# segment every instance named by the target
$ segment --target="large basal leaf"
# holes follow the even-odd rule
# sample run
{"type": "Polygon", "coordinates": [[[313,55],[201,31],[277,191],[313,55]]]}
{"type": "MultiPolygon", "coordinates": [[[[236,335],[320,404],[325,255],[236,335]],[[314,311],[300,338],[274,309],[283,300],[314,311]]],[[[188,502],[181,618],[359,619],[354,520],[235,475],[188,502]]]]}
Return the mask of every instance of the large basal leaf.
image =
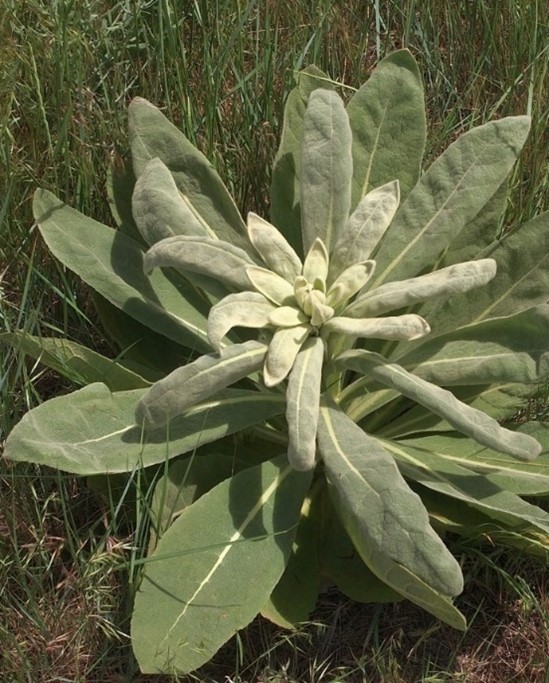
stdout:
{"type": "Polygon", "coordinates": [[[307,621],[316,605],[321,584],[321,563],[320,559],[321,539],[321,522],[319,494],[320,487],[314,486],[312,492],[304,501],[291,553],[285,570],[266,604],[261,611],[261,615],[283,628],[293,628],[302,623],[307,621]]]}
{"type": "Polygon", "coordinates": [[[180,514],[209,490],[245,467],[245,463],[225,453],[219,453],[214,450],[208,453],[194,452],[190,455],[170,462],[166,467],[164,474],[157,480],[150,506],[150,514],[152,526],[149,547],[149,555],[154,548],[158,540],[180,514]]]}
{"type": "Polygon", "coordinates": [[[483,542],[488,552],[496,546],[511,548],[518,551],[517,556],[524,558],[533,556],[546,562],[549,543],[547,533],[540,531],[531,525],[524,523],[519,527],[514,527],[494,520],[485,514],[467,504],[441,494],[421,486],[421,496],[428,510],[433,523],[442,533],[449,532],[457,534],[465,538],[483,542]]]}
{"type": "Polygon", "coordinates": [[[427,340],[415,350],[398,357],[398,363],[425,380],[441,386],[490,384],[498,382],[541,383],[549,374],[549,305],[543,304],[512,317],[489,320],[427,340]]]}
{"type": "MultiPolygon", "coordinates": [[[[452,393],[455,398],[471,407],[484,413],[495,420],[504,420],[513,416],[537,390],[537,386],[510,382],[487,385],[452,386],[452,393]]],[[[386,438],[400,438],[404,436],[426,432],[452,432],[456,428],[447,421],[437,414],[429,412],[422,405],[415,405],[404,399],[405,405],[388,406],[388,413],[377,419],[377,415],[372,416],[368,422],[369,426],[373,424],[372,430],[386,438]]]]}
{"type": "MultiPolygon", "coordinates": [[[[476,473],[434,451],[428,451],[424,441],[421,449],[414,447],[412,439],[405,442],[379,440],[380,444],[397,459],[400,470],[405,477],[437,492],[464,502],[495,520],[500,521],[510,526],[519,527],[525,524],[533,525],[546,534],[549,532],[549,514],[537,506],[526,502],[513,493],[502,488],[496,475],[476,473]]],[[[548,494],[549,489],[541,490],[548,494]]]]}
{"type": "Polygon", "coordinates": [[[129,108],[129,127],[132,158],[136,178],[140,177],[150,159],[159,158],[171,172],[184,201],[203,225],[206,232],[215,232],[219,238],[245,249],[252,249],[245,236],[245,225],[234,202],[214,168],[204,155],[196,149],[180,130],[173,125],[156,107],[146,100],[138,97],[131,102],[129,108]]]}
{"type": "Polygon", "coordinates": [[[416,183],[419,177],[426,136],[426,122],[422,80],[417,64],[408,50],[401,50],[391,54],[379,63],[369,79],[352,97],[347,107],[353,138],[353,175],[352,204],[354,208],[367,192],[395,179],[399,179],[402,198],[406,196],[416,183]]]}
{"type": "Polygon", "coordinates": [[[147,277],[144,272],[144,254],[139,244],[121,232],[114,230],[91,219],[64,204],[47,190],[38,190],[35,194],[33,208],[36,221],[50,251],[66,266],[111,303],[150,328],[185,346],[202,351],[210,350],[206,330],[207,309],[204,301],[191,287],[175,286],[160,270],[147,277]]]}
{"type": "Polygon", "coordinates": [[[310,485],[311,475],[295,472],[283,457],[245,470],[218,485],[185,510],[164,535],[146,567],[141,587],[136,597],[132,625],[132,644],[142,673],[188,673],[204,663],[232,636],[251,621],[264,605],[283,572],[289,556],[304,498],[310,485]]]}
{"type": "Polygon", "coordinates": [[[443,460],[462,468],[487,475],[499,487],[516,495],[537,496],[549,496],[549,425],[538,422],[530,422],[520,425],[512,425],[515,429],[534,437],[542,446],[542,452],[536,460],[529,462],[522,462],[493,450],[483,447],[455,432],[403,439],[397,442],[399,447],[409,448],[418,454],[416,458],[421,459],[425,453],[430,457],[434,454],[439,460],[443,460]]]}
{"type": "Polygon", "coordinates": [[[537,216],[482,252],[482,256],[494,258],[497,263],[497,275],[492,281],[476,292],[474,296],[460,295],[453,297],[430,313],[429,319],[438,333],[493,318],[515,315],[534,306],[547,303],[549,296],[549,211],[537,216]]]}
{"type": "Polygon", "coordinates": [[[103,384],[95,383],[68,395],[53,398],[27,413],[9,435],[5,448],[5,456],[11,460],[33,462],[81,475],[123,472],[160,463],[180,454],[194,450],[200,446],[264,421],[285,411],[283,396],[247,391],[227,390],[187,411],[184,415],[171,421],[169,427],[145,433],[135,423],[135,405],[146,391],[142,389],[113,393],[103,384]]]}
{"type": "Polygon", "coordinates": [[[540,454],[540,445],[528,436],[511,432],[505,429],[489,416],[460,401],[450,392],[426,381],[410,373],[400,366],[389,362],[381,356],[364,350],[347,351],[335,360],[338,366],[348,368],[369,376],[401,392],[405,396],[418,403],[431,412],[443,418],[456,429],[484,445],[519,458],[529,460],[540,454]]]}
{"type": "Polygon", "coordinates": [[[468,222],[472,220],[505,180],[523,145],[529,130],[530,119],[524,116],[507,118],[487,123],[464,134],[447,148],[422,176],[394,218],[375,257],[377,264],[374,287],[385,281],[405,279],[416,275],[433,264],[468,222]]]}
{"type": "Polygon", "coordinates": [[[351,133],[348,117],[341,99],[337,94],[329,90],[318,89],[311,94],[303,122],[302,158],[300,191],[301,207],[301,227],[304,251],[307,253],[317,238],[321,238],[329,253],[343,232],[349,216],[351,201],[351,184],[353,173],[351,150],[351,133]]]}
{"type": "Polygon", "coordinates": [[[140,372],[147,380],[156,381],[177,367],[188,362],[192,359],[192,351],[156,332],[119,309],[98,294],[94,293],[94,306],[99,318],[102,327],[109,338],[116,343],[125,362],[131,368],[135,367],[140,368],[140,372]]]}
{"type": "Polygon", "coordinates": [[[451,243],[445,252],[443,257],[437,267],[444,267],[477,258],[498,236],[499,227],[508,197],[509,189],[509,184],[507,178],[473,219],[466,224],[459,234],[451,243]]]}
{"type": "Polygon", "coordinates": [[[148,387],[150,383],[138,374],[125,366],[123,362],[110,359],[78,343],[65,339],[45,337],[36,337],[24,332],[19,331],[0,335],[0,343],[22,351],[77,384],[84,385],[96,382],[104,382],[111,391],[120,391],[148,387]]]}
{"type": "Polygon", "coordinates": [[[136,408],[137,423],[149,429],[154,429],[170,424],[172,420],[193,406],[261,368],[267,352],[267,345],[252,340],[241,344],[228,346],[219,354],[203,355],[193,362],[176,369],[166,377],[155,383],[139,401],[136,408]]]}
{"type": "Polygon", "coordinates": [[[317,88],[334,89],[328,76],[312,64],[298,74],[297,85],[290,93],[286,101],[282,134],[279,148],[275,160],[272,173],[271,196],[271,221],[281,232],[298,254],[303,255],[301,235],[300,182],[301,174],[301,147],[304,115],[310,94],[317,88]]]}
{"type": "Polygon", "coordinates": [[[336,508],[350,537],[365,563],[378,577],[398,592],[447,622],[459,628],[463,627],[463,618],[448,598],[462,592],[463,582],[459,565],[430,526],[427,513],[419,497],[408,487],[390,454],[356,425],[342,412],[328,406],[321,406],[318,441],[336,508]]]}
{"type": "Polygon", "coordinates": [[[363,561],[342,524],[331,502],[329,495],[325,494],[323,498],[323,532],[321,541],[322,553],[322,565],[323,573],[332,580],[341,592],[352,600],[365,603],[376,603],[397,602],[404,597],[391,588],[371,571],[363,561]]]}
{"type": "Polygon", "coordinates": [[[218,239],[216,233],[200,221],[179,191],[173,176],[167,166],[159,158],[151,159],[145,166],[136,183],[132,198],[132,212],[138,228],[146,243],[151,246],[162,239],[178,235],[197,236],[205,236],[218,239]]]}
{"type": "Polygon", "coordinates": [[[108,201],[111,213],[119,230],[133,239],[138,242],[141,246],[146,247],[146,244],[141,235],[135,223],[132,211],[132,196],[136,181],[131,162],[117,158],[112,163],[107,172],[107,179],[106,188],[108,201]]]}

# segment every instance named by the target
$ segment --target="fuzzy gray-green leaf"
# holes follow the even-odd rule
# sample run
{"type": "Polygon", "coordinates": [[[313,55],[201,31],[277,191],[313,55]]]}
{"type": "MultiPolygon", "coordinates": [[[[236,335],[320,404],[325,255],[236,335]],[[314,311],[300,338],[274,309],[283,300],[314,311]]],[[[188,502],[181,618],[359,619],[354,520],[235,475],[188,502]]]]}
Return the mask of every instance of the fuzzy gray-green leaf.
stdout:
{"type": "Polygon", "coordinates": [[[135,175],[139,178],[150,160],[158,157],[169,169],[182,196],[206,231],[214,231],[219,238],[246,250],[251,248],[245,236],[245,225],[233,200],[211,163],[157,108],[145,99],[137,97],[130,104],[128,114],[131,151],[135,175]]]}
{"type": "Polygon", "coordinates": [[[288,560],[304,498],[310,485],[310,475],[295,472],[282,457],[245,470],[219,484],[186,509],[163,536],[146,566],[142,583],[136,597],[132,623],[132,644],[142,672],[146,673],[171,672],[188,673],[208,661],[224,642],[249,623],[263,607],[281,576],[288,560]]]}
{"type": "Polygon", "coordinates": [[[191,363],[175,370],[166,377],[154,384],[138,403],[136,411],[136,420],[139,425],[145,425],[147,429],[154,429],[167,424],[174,418],[201,401],[208,398],[218,391],[245,377],[261,368],[267,349],[265,345],[254,340],[226,347],[218,354],[204,355],[191,363]]]}
{"type": "Polygon", "coordinates": [[[415,448],[412,441],[407,442],[378,440],[379,443],[395,457],[404,476],[446,496],[462,501],[486,514],[493,519],[514,526],[521,526],[527,523],[536,527],[546,534],[549,533],[549,514],[535,505],[526,502],[513,493],[503,489],[499,483],[496,475],[478,474],[434,452],[415,448]]]}
{"type": "Polygon", "coordinates": [[[311,327],[307,324],[303,324],[290,328],[279,328],[274,334],[272,339],[269,343],[264,369],[264,381],[267,387],[275,386],[286,378],[292,368],[293,364],[298,353],[310,332],[311,327]]]}
{"type": "Polygon", "coordinates": [[[304,259],[302,276],[309,282],[313,283],[316,278],[325,281],[327,276],[328,270],[329,255],[324,243],[321,238],[316,238],[313,242],[304,259]]]}
{"type": "Polygon", "coordinates": [[[543,447],[542,455],[534,461],[524,462],[482,446],[458,433],[452,432],[403,439],[398,442],[405,447],[409,446],[421,454],[426,452],[434,454],[441,459],[478,473],[488,475],[499,486],[517,495],[542,496],[549,496],[549,425],[538,422],[530,422],[514,426],[517,431],[528,434],[540,442],[543,447]]]}
{"type": "Polygon", "coordinates": [[[228,295],[210,309],[207,326],[208,337],[213,348],[219,350],[224,337],[233,327],[262,328],[267,327],[270,323],[270,315],[275,311],[279,310],[267,299],[261,293],[251,292],[242,292],[228,295]]]}
{"type": "Polygon", "coordinates": [[[346,529],[363,560],[376,575],[400,593],[443,619],[457,621],[459,613],[452,608],[447,598],[461,593],[463,582],[459,565],[430,526],[428,516],[419,496],[408,487],[391,456],[340,410],[321,405],[318,435],[319,449],[325,465],[333,499],[346,529]]]}
{"type": "Polygon", "coordinates": [[[343,233],[335,245],[330,260],[329,281],[333,282],[344,270],[356,263],[370,259],[390,224],[398,208],[400,195],[398,181],[392,181],[380,187],[373,190],[363,197],[349,218],[348,223],[343,233]]]}
{"type": "Polygon", "coordinates": [[[303,119],[310,94],[317,88],[334,89],[328,76],[312,64],[298,74],[296,87],[291,91],[285,104],[283,126],[280,144],[273,167],[271,190],[271,221],[281,232],[298,254],[302,254],[300,200],[301,155],[303,119]]]}
{"type": "Polygon", "coordinates": [[[376,339],[409,341],[423,337],[430,332],[430,327],[424,319],[415,314],[405,314],[405,315],[380,318],[363,318],[335,317],[329,320],[322,328],[327,332],[333,332],[350,336],[376,339]]]}
{"type": "Polygon", "coordinates": [[[301,274],[302,264],[296,253],[277,228],[251,211],[248,215],[247,226],[249,238],[254,247],[268,267],[287,281],[292,283],[301,274]]]}
{"type": "Polygon", "coordinates": [[[457,293],[462,293],[484,285],[496,275],[496,262],[492,259],[482,259],[452,265],[432,273],[401,281],[386,283],[359,296],[356,301],[345,310],[345,314],[354,317],[371,317],[402,308],[433,298],[439,297],[446,298],[457,293]]]}
{"type": "Polygon", "coordinates": [[[245,272],[248,281],[247,290],[252,285],[259,292],[274,303],[282,306],[290,303],[294,300],[294,290],[293,285],[276,273],[268,269],[253,265],[246,267],[245,272]]]}
{"type": "Polygon", "coordinates": [[[419,179],[426,135],[426,121],[422,79],[418,66],[409,50],[400,50],[391,54],[380,62],[366,83],[353,95],[347,107],[353,138],[353,178],[352,207],[356,206],[366,193],[398,177],[403,197],[407,195],[419,179]]]}
{"type": "Polygon", "coordinates": [[[467,435],[486,446],[525,460],[533,459],[539,455],[541,448],[537,441],[529,436],[510,431],[502,427],[493,419],[484,413],[469,406],[456,399],[451,392],[436,386],[413,375],[400,366],[389,362],[377,354],[363,350],[346,351],[335,360],[336,364],[368,375],[392,388],[396,388],[403,394],[446,420],[457,430],[467,435]]]}
{"type": "Polygon", "coordinates": [[[206,351],[210,350],[206,332],[207,305],[194,289],[184,283],[179,283],[177,288],[160,270],[147,277],[144,272],[144,253],[139,244],[125,234],[103,225],[67,206],[47,190],[37,190],[34,197],[33,211],[40,230],[51,252],[66,266],[74,272],[112,304],[148,327],[176,342],[188,347],[206,351]]]}
{"type": "Polygon", "coordinates": [[[0,344],[8,345],[29,355],[77,384],[84,385],[96,382],[103,382],[113,391],[122,391],[150,386],[148,381],[124,365],[124,361],[110,359],[86,347],[67,339],[48,337],[36,337],[21,331],[0,334],[0,344]]]}
{"type": "Polygon", "coordinates": [[[549,299],[549,212],[545,212],[532,219],[501,240],[495,242],[483,252],[483,256],[489,256],[497,262],[497,275],[490,283],[481,289],[473,296],[460,295],[453,297],[430,313],[430,318],[436,326],[437,331],[444,332],[487,319],[514,315],[539,304],[545,304],[549,299]]]}
{"type": "Polygon", "coordinates": [[[243,290],[249,289],[249,281],[246,275],[245,267],[254,263],[245,251],[226,242],[208,237],[174,236],[156,243],[147,253],[145,259],[145,267],[148,272],[157,267],[173,267],[188,275],[193,272],[208,276],[230,286],[243,290]]]}
{"type": "Polygon", "coordinates": [[[523,116],[506,118],[484,124],[464,134],[448,147],[423,175],[400,208],[387,232],[376,256],[377,267],[374,287],[385,281],[401,280],[412,277],[434,263],[467,223],[472,220],[497,190],[508,174],[526,139],[530,125],[530,118],[523,116]]]}
{"type": "Polygon", "coordinates": [[[334,92],[318,88],[311,94],[303,122],[303,137],[301,175],[301,209],[303,245],[306,254],[316,238],[321,238],[329,252],[343,232],[348,220],[351,200],[352,159],[351,152],[351,132],[347,115],[341,98],[334,92]]]}
{"type": "Polygon", "coordinates": [[[112,392],[103,384],[94,383],[70,394],[50,399],[26,414],[7,438],[4,456],[14,461],[25,461],[56,468],[79,475],[107,474],[132,471],[160,463],[186,452],[192,452],[201,446],[257,424],[284,412],[285,406],[283,396],[267,393],[227,389],[209,400],[198,404],[183,415],[172,420],[168,430],[164,427],[144,434],[142,427],[135,424],[135,405],[146,393],[146,389],[112,392]]]}
{"type": "Polygon", "coordinates": [[[132,212],[136,223],[142,236],[148,245],[152,245],[163,239],[177,235],[200,236],[207,236],[217,239],[217,235],[197,217],[181,195],[169,170],[160,159],[156,158],[148,162],[144,167],[142,173],[136,182],[132,200],[132,212]]]}
{"type": "Polygon", "coordinates": [[[316,453],[316,435],[318,420],[322,370],[324,351],[324,343],[320,337],[308,338],[298,353],[289,377],[286,395],[287,406],[286,413],[289,437],[288,458],[292,466],[299,471],[306,471],[314,468],[316,453]]]}
{"type": "Polygon", "coordinates": [[[543,383],[549,375],[549,305],[543,304],[515,316],[486,321],[424,341],[420,346],[398,358],[399,365],[413,370],[415,375],[440,386],[490,384],[500,382],[543,383]]]}
{"type": "Polygon", "coordinates": [[[275,327],[294,327],[307,322],[309,318],[301,309],[294,306],[277,306],[272,312],[269,317],[269,323],[275,327]]]}
{"type": "Polygon", "coordinates": [[[327,304],[335,308],[354,296],[359,290],[363,288],[372,276],[375,269],[375,261],[372,260],[364,262],[359,262],[346,268],[337,278],[328,290],[326,298],[327,304]]]}

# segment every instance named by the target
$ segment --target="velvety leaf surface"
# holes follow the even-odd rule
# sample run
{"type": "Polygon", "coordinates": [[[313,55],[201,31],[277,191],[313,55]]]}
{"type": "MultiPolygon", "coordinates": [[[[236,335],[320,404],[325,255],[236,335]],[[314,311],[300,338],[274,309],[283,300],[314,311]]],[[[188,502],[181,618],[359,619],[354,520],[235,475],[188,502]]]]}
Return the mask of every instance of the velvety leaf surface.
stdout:
{"type": "Polygon", "coordinates": [[[347,115],[341,98],[331,90],[319,89],[311,93],[303,121],[302,163],[301,168],[301,183],[300,187],[302,232],[304,251],[307,252],[317,237],[322,240],[329,252],[344,231],[349,215],[351,200],[351,182],[353,171],[351,151],[351,132],[347,115]]]}
{"type": "Polygon", "coordinates": [[[301,274],[302,263],[294,250],[277,228],[251,211],[248,215],[247,226],[248,234],[251,242],[265,264],[274,272],[291,283],[301,274]]]}
{"type": "Polygon", "coordinates": [[[277,330],[269,344],[264,369],[264,381],[267,387],[272,387],[284,380],[291,370],[298,353],[308,336],[310,331],[310,325],[304,324],[290,328],[281,328],[277,330]]]}
{"type": "MultiPolygon", "coordinates": [[[[155,546],[158,540],[181,512],[222,481],[244,468],[242,462],[224,453],[213,452],[200,454],[194,453],[189,456],[170,462],[167,466],[165,474],[159,478],[154,490],[150,508],[150,512],[152,524],[149,554],[155,546]]],[[[215,445],[210,448],[215,449],[215,445]]]]}
{"type": "Polygon", "coordinates": [[[144,254],[138,243],[119,231],[114,230],[91,219],[64,204],[52,194],[44,190],[38,190],[35,194],[33,207],[35,217],[45,241],[53,255],[111,303],[150,328],[185,346],[203,351],[210,350],[206,332],[207,307],[205,303],[191,287],[184,288],[182,284],[174,285],[160,270],[147,277],[144,272],[144,254]]]}
{"type": "Polygon", "coordinates": [[[205,236],[218,239],[216,233],[200,221],[178,190],[173,175],[160,159],[156,158],[151,160],[145,165],[141,174],[137,180],[132,198],[132,212],[140,232],[147,244],[151,246],[162,239],[178,235],[199,236],[205,236]]]}
{"type": "Polygon", "coordinates": [[[300,624],[309,620],[310,616],[316,605],[321,583],[321,569],[319,551],[321,547],[320,526],[321,521],[318,508],[318,496],[313,488],[313,494],[305,499],[290,556],[285,571],[273,591],[267,603],[261,610],[261,615],[283,628],[293,628],[300,624]]]}
{"type": "Polygon", "coordinates": [[[345,310],[345,314],[354,317],[374,317],[392,311],[414,305],[432,298],[439,297],[447,298],[455,294],[469,291],[478,287],[482,287],[496,275],[496,262],[492,259],[481,259],[476,261],[471,261],[452,265],[434,272],[413,278],[386,283],[374,289],[365,291],[345,310]]]}
{"type": "Polygon", "coordinates": [[[459,566],[429,524],[428,515],[418,495],[411,491],[400,474],[392,457],[341,411],[327,406],[321,406],[318,437],[320,451],[326,467],[326,475],[331,487],[333,500],[345,527],[363,560],[378,577],[400,593],[446,621],[463,626],[462,619],[446,596],[456,595],[463,589],[463,582],[459,566]]]}
{"type": "Polygon", "coordinates": [[[335,584],[342,593],[353,600],[366,603],[375,603],[396,602],[402,600],[403,596],[391,588],[373,573],[363,561],[342,524],[332,504],[328,495],[323,495],[323,501],[324,511],[323,516],[324,528],[322,538],[322,549],[323,571],[335,584]]]}
{"type": "MultiPolygon", "coordinates": [[[[504,490],[499,483],[496,476],[489,474],[478,474],[436,452],[430,451],[425,448],[415,448],[412,441],[402,442],[379,440],[380,444],[395,457],[404,476],[442,494],[465,502],[471,506],[480,510],[493,519],[501,521],[512,526],[519,526],[525,523],[531,524],[545,533],[549,532],[549,514],[537,506],[526,502],[512,492],[504,490]]],[[[549,488],[541,489],[543,493],[549,493],[549,488]]]]}
{"type": "Polygon", "coordinates": [[[352,152],[354,169],[352,195],[352,206],[355,207],[367,192],[395,179],[399,179],[402,196],[406,196],[418,181],[425,144],[426,126],[423,86],[418,66],[409,50],[400,50],[391,54],[379,63],[369,79],[352,97],[347,107],[353,138],[352,152]]]}
{"type": "MultiPolygon", "coordinates": [[[[537,385],[510,382],[487,385],[452,386],[451,393],[460,401],[475,409],[483,412],[495,420],[503,420],[513,416],[537,390],[537,385]]],[[[426,432],[441,432],[454,431],[455,427],[439,415],[426,411],[423,406],[408,403],[403,413],[397,406],[391,410],[390,405],[388,414],[374,427],[376,433],[387,438],[398,438],[408,435],[426,432]]]]}
{"type": "Polygon", "coordinates": [[[416,349],[398,358],[399,364],[413,371],[415,375],[440,386],[490,384],[498,382],[541,383],[549,376],[549,305],[543,304],[512,317],[489,320],[427,340],[416,349]]]}
{"type": "Polygon", "coordinates": [[[284,411],[284,397],[254,392],[228,390],[205,402],[201,403],[170,423],[169,430],[165,428],[143,434],[142,428],[136,425],[134,416],[136,403],[146,392],[142,389],[113,393],[103,384],[95,383],[68,395],[53,398],[27,413],[10,434],[6,442],[5,455],[8,459],[46,465],[77,474],[86,475],[132,471],[135,467],[144,467],[163,462],[170,458],[195,449],[200,446],[264,421],[284,411]]]}
{"type": "Polygon", "coordinates": [[[472,220],[505,180],[523,145],[529,130],[530,118],[522,116],[505,118],[482,125],[467,132],[450,145],[422,176],[397,213],[376,255],[377,268],[373,286],[377,286],[383,282],[405,279],[416,275],[425,268],[431,267],[468,222],[472,220]]]}
{"type": "Polygon", "coordinates": [[[535,461],[523,462],[493,450],[483,447],[455,432],[404,439],[394,443],[405,448],[410,448],[417,454],[415,458],[420,460],[425,456],[430,458],[434,454],[438,460],[448,462],[462,468],[488,475],[490,480],[503,489],[513,494],[530,496],[549,495],[549,425],[538,422],[531,422],[521,425],[511,425],[519,431],[534,437],[542,446],[542,453],[535,461]]]}
{"type": "Polygon", "coordinates": [[[536,441],[525,435],[511,432],[505,429],[487,415],[458,400],[453,394],[410,373],[400,366],[386,361],[382,356],[363,350],[347,351],[337,359],[336,363],[367,375],[399,391],[404,395],[443,418],[457,430],[473,438],[481,444],[523,459],[534,459],[540,452],[540,446],[536,441]]]}
{"type": "Polygon", "coordinates": [[[212,165],[202,153],[197,150],[178,128],[171,123],[154,105],[144,99],[137,97],[129,105],[129,128],[132,160],[136,178],[140,176],[150,160],[158,157],[169,169],[183,198],[208,233],[212,231],[221,239],[245,249],[252,249],[245,236],[245,225],[232,198],[212,165]]]}
{"type": "Polygon", "coordinates": [[[320,337],[312,337],[306,341],[297,355],[295,362],[289,377],[286,395],[286,417],[288,425],[289,444],[288,449],[288,458],[293,467],[299,471],[306,471],[314,468],[316,457],[316,435],[318,419],[324,349],[324,343],[320,337]]]}
{"type": "Polygon", "coordinates": [[[296,87],[290,92],[285,105],[283,126],[280,144],[275,160],[272,173],[271,196],[271,221],[280,231],[299,255],[303,254],[301,231],[300,184],[301,172],[301,155],[303,119],[310,94],[317,88],[334,89],[328,76],[312,64],[298,74],[296,87]]]}
{"type": "Polygon", "coordinates": [[[226,334],[234,327],[260,328],[265,327],[269,324],[272,312],[277,310],[274,305],[261,294],[253,292],[239,292],[225,297],[210,310],[207,327],[208,337],[213,348],[219,350],[226,334]]]}
{"type": "Polygon", "coordinates": [[[349,218],[348,222],[342,235],[335,244],[330,261],[329,280],[333,281],[347,268],[359,262],[365,261],[370,258],[391,222],[398,207],[400,194],[398,181],[392,181],[373,190],[363,197],[349,218]]]}
{"type": "Polygon", "coordinates": [[[429,334],[430,328],[427,322],[417,314],[407,314],[399,316],[391,316],[380,318],[360,318],[337,316],[328,321],[323,327],[326,331],[339,333],[352,337],[359,337],[389,340],[403,340],[410,341],[429,334]]]}
{"type": "Polygon", "coordinates": [[[217,239],[206,237],[176,236],[161,240],[149,249],[145,257],[145,270],[149,272],[158,267],[172,267],[184,274],[193,273],[207,276],[228,286],[240,289],[249,289],[250,284],[246,272],[246,267],[254,263],[244,250],[217,239]]]}
{"type": "MultiPolygon", "coordinates": [[[[166,377],[155,383],[139,401],[135,413],[137,424],[143,425],[148,429],[154,429],[168,425],[183,412],[250,374],[260,369],[268,349],[264,344],[252,340],[240,344],[228,346],[218,354],[203,355],[196,360],[175,370],[166,377]]],[[[170,431],[169,425],[166,429],[170,431]]]]}
{"type": "Polygon", "coordinates": [[[98,382],[104,382],[111,391],[120,391],[146,387],[150,385],[148,381],[128,368],[121,362],[110,359],[84,346],[70,340],[58,338],[38,337],[22,332],[0,333],[0,343],[22,351],[77,384],[82,385],[98,382]]]}
{"type": "Polygon", "coordinates": [[[549,296],[549,211],[529,221],[500,241],[495,242],[484,251],[482,255],[492,257],[497,263],[497,275],[492,281],[478,291],[475,296],[462,295],[453,297],[430,313],[430,320],[437,331],[442,332],[487,319],[515,315],[534,306],[547,303],[549,296]]]}
{"type": "Polygon", "coordinates": [[[447,249],[438,267],[446,267],[450,265],[478,258],[483,251],[497,238],[499,226],[507,201],[509,190],[509,184],[507,178],[473,219],[466,224],[459,234],[451,243],[447,249]]]}
{"type": "Polygon", "coordinates": [[[289,556],[302,504],[310,484],[311,475],[295,472],[284,457],[245,470],[218,485],[185,510],[164,535],[146,567],[142,584],[136,597],[132,625],[132,643],[140,667],[143,673],[175,672],[186,673],[195,669],[210,659],[223,643],[252,620],[265,604],[283,572],[289,556]]]}

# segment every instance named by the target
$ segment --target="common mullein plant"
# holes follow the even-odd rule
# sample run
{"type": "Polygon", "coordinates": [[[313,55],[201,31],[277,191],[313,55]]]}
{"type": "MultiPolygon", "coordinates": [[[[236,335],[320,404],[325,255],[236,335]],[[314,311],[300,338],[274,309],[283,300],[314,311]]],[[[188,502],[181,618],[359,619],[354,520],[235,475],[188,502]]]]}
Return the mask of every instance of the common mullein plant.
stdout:
{"type": "Polygon", "coordinates": [[[467,624],[452,600],[464,588],[460,565],[441,539],[447,531],[543,553],[549,546],[549,514],[520,496],[549,496],[548,434],[541,422],[502,426],[548,378],[549,215],[545,213],[497,238],[509,173],[528,135],[529,119],[523,115],[493,121],[464,133],[421,173],[426,128],[422,85],[415,59],[404,49],[385,58],[345,105],[330,79],[313,66],[302,72],[287,101],[280,147],[273,169],[269,218],[250,213],[244,222],[214,168],[153,105],[139,98],[130,104],[131,168],[112,170],[108,191],[118,229],[95,223],[41,189],[35,196],[35,220],[51,252],[97,291],[98,316],[121,350],[114,361],[72,342],[12,333],[3,337],[84,386],[72,394],[51,399],[27,414],[7,439],[6,456],[85,475],[129,473],[149,482],[150,541],[134,609],[131,633],[135,655],[143,672],[190,672],[208,661],[222,644],[259,614],[288,629],[309,618],[323,586],[335,584],[348,597],[362,602],[408,599],[459,630],[467,624]]]}

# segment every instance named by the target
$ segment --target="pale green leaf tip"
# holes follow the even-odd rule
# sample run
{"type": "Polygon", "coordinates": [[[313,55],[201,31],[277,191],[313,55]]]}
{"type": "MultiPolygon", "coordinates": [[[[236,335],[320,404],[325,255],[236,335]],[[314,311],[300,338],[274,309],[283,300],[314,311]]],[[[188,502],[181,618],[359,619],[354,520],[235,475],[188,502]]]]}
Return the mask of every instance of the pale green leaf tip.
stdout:
{"type": "Polygon", "coordinates": [[[130,113],[139,107],[145,106],[155,110],[158,110],[156,106],[146,99],[139,96],[135,96],[131,101],[128,108],[130,113]]]}

